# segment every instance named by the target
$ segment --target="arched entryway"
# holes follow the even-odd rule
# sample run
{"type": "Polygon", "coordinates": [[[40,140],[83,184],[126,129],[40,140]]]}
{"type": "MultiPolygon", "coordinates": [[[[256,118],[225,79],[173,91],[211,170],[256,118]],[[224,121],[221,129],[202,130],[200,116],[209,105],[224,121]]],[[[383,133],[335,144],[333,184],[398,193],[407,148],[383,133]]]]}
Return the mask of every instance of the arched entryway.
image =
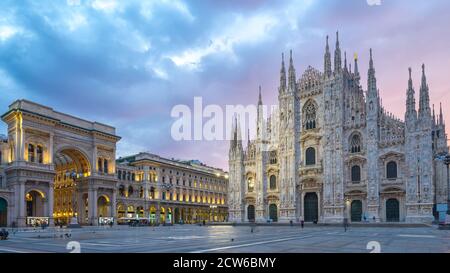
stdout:
{"type": "Polygon", "coordinates": [[[305,222],[309,222],[318,221],[318,215],[319,217],[318,208],[318,197],[316,193],[306,193],[304,197],[304,220],[305,222]]]}
{"type": "MultiPolygon", "coordinates": [[[[78,223],[86,225],[89,221],[89,205],[87,201],[89,195],[80,192],[80,187],[91,174],[91,164],[87,153],[76,147],[68,146],[64,146],[57,149],[53,157],[53,161],[55,168],[55,175],[54,182],[55,182],[53,211],[55,216],[56,223],[67,223],[72,221],[72,217],[77,216],[78,223]],[[68,214],[64,214],[65,211],[72,211],[68,214]]],[[[113,208],[109,208],[107,215],[100,211],[100,205],[103,206],[104,200],[94,199],[91,205],[94,205],[97,201],[97,210],[93,210],[99,216],[105,217],[110,216],[113,208]]]]}
{"type": "Polygon", "coordinates": [[[362,204],[361,200],[353,200],[351,204],[351,221],[354,222],[361,222],[362,216],[362,204]]]}
{"type": "Polygon", "coordinates": [[[42,217],[46,216],[45,213],[45,197],[44,193],[41,192],[36,190],[30,190],[26,195],[26,213],[27,217],[42,217]]]}
{"type": "Polygon", "coordinates": [[[2,198],[0,198],[0,227],[6,227],[7,225],[7,216],[8,216],[7,212],[8,208],[8,204],[6,200],[2,198]]]}
{"type": "Polygon", "coordinates": [[[254,222],[255,220],[255,207],[253,205],[249,205],[247,209],[247,214],[249,223],[250,222],[254,222]]]}
{"type": "Polygon", "coordinates": [[[166,221],[165,215],[165,211],[164,207],[161,207],[160,210],[160,220],[159,218],[160,223],[165,223],[166,221]]]}
{"type": "Polygon", "coordinates": [[[400,220],[400,209],[399,202],[397,199],[393,198],[386,200],[386,221],[389,222],[399,222],[400,220]]]}
{"type": "Polygon", "coordinates": [[[177,224],[180,222],[180,210],[177,206],[174,210],[174,223],[177,224]]]}
{"type": "Polygon", "coordinates": [[[269,217],[273,222],[277,222],[278,220],[278,214],[277,205],[275,204],[270,204],[269,207],[269,217]]]}
{"type": "Polygon", "coordinates": [[[97,207],[97,212],[99,217],[110,217],[111,215],[110,206],[110,202],[108,197],[103,195],[98,198],[97,207]]]}

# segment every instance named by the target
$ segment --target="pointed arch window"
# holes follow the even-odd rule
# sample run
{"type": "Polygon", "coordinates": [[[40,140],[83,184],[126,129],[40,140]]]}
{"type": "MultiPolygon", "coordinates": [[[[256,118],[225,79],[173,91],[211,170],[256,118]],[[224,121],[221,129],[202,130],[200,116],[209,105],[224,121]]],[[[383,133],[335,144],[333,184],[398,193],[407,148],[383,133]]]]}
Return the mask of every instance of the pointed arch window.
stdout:
{"type": "Polygon", "coordinates": [[[276,177],[275,175],[271,175],[270,178],[270,188],[271,190],[275,190],[277,187],[276,181],[276,177]]]}
{"type": "Polygon", "coordinates": [[[387,163],[386,168],[386,178],[389,179],[396,179],[398,176],[397,163],[395,161],[391,161],[387,163]]]}
{"type": "Polygon", "coordinates": [[[316,163],[316,152],[314,148],[312,147],[308,147],[305,153],[305,164],[308,166],[317,164],[316,163]]]}
{"type": "Polygon", "coordinates": [[[249,178],[248,181],[248,192],[253,192],[254,190],[254,180],[251,178],[249,178]]]}
{"type": "Polygon", "coordinates": [[[304,107],[303,110],[303,128],[306,130],[315,129],[317,125],[317,113],[316,115],[317,110],[315,105],[312,101],[308,101],[304,107]]]}
{"type": "Polygon", "coordinates": [[[356,182],[357,183],[361,181],[361,170],[360,166],[356,165],[354,165],[351,169],[351,180],[352,182],[356,182]]]}
{"type": "Polygon", "coordinates": [[[357,134],[356,134],[352,136],[350,145],[351,151],[351,153],[357,153],[361,152],[361,137],[357,134]]]}

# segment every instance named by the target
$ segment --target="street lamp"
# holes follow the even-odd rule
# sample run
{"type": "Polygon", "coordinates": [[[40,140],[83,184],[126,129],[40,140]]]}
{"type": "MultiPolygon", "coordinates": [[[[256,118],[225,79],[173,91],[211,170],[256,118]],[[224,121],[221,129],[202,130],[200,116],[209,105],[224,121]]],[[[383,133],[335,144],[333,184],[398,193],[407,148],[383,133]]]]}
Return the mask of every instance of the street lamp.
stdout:
{"type": "Polygon", "coordinates": [[[77,216],[75,215],[77,210],[76,206],[77,204],[77,200],[76,196],[77,186],[76,179],[80,176],[82,175],[78,174],[77,174],[75,170],[73,170],[69,173],[70,172],[66,172],[66,175],[70,177],[72,179],[73,183],[73,194],[72,199],[73,197],[72,206],[72,216],[69,225],[70,228],[76,228],[80,227],[79,223],[78,222],[77,216]]]}
{"type": "MultiPolygon", "coordinates": [[[[166,191],[170,191],[172,189],[173,185],[168,183],[163,182],[161,185],[162,188],[166,191]]],[[[166,222],[169,216],[168,211],[167,212],[165,216],[166,218],[166,222]]],[[[157,207],[160,207],[160,202],[159,200],[159,206],[157,207]]],[[[166,198],[167,200],[167,195],[166,198]]]]}
{"type": "Polygon", "coordinates": [[[450,154],[447,154],[444,159],[444,163],[447,167],[447,191],[448,195],[447,206],[447,214],[450,214],[450,179],[449,172],[450,158],[450,154]]]}

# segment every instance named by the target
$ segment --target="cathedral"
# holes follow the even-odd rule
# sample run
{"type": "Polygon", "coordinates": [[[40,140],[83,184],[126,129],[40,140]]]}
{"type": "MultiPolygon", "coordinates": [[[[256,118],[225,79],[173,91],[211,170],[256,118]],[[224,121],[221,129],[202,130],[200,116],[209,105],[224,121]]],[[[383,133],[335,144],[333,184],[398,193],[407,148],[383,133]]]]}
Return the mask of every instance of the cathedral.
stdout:
{"type": "Polygon", "coordinates": [[[345,55],[343,60],[337,33],[334,55],[334,64],[332,69],[332,59],[327,36],[323,72],[309,66],[297,81],[291,50],[287,72],[282,55],[278,96],[278,108],[265,120],[263,113],[263,104],[260,91],[258,105],[256,137],[243,146],[240,122],[234,121],[229,152],[229,180],[228,201],[230,222],[289,222],[342,223],[346,219],[350,222],[390,222],[431,223],[436,217],[436,204],[447,203],[447,168],[440,158],[448,152],[447,138],[441,106],[438,114],[430,105],[429,91],[424,64],[422,68],[422,75],[416,108],[416,94],[410,67],[409,80],[405,76],[406,98],[406,112],[403,120],[384,109],[377,84],[374,62],[371,49],[366,91],[362,87],[357,59],[355,55],[353,70],[345,55]]]}

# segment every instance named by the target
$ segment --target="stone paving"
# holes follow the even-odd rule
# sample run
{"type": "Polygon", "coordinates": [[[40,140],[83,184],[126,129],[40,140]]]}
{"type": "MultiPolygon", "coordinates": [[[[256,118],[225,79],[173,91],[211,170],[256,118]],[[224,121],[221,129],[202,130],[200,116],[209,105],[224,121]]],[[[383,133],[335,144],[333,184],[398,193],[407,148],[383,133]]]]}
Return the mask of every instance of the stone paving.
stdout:
{"type": "Polygon", "coordinates": [[[80,229],[58,229],[36,230],[30,229],[10,234],[10,238],[5,241],[0,241],[0,253],[23,253],[70,252],[66,245],[72,241],[80,242],[80,252],[97,253],[123,252],[138,253],[144,252],[209,253],[325,253],[368,253],[372,251],[372,247],[368,247],[368,243],[374,241],[382,253],[450,253],[450,230],[439,230],[435,227],[351,227],[345,232],[343,227],[316,226],[312,227],[308,226],[303,229],[297,226],[259,226],[255,227],[245,226],[215,226],[177,225],[175,226],[141,227],[118,226],[114,227],[84,227],[80,229]]]}

